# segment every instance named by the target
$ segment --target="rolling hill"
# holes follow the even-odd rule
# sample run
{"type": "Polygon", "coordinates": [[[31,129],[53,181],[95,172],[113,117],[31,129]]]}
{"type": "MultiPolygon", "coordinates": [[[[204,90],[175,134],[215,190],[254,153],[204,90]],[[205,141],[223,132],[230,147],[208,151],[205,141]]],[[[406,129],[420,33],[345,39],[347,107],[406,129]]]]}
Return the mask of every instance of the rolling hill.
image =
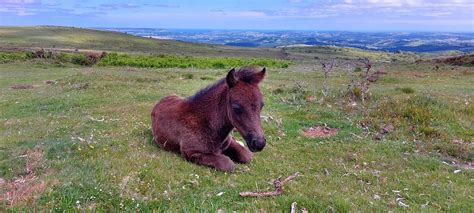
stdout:
{"type": "Polygon", "coordinates": [[[70,51],[79,50],[100,50],[121,52],[134,53],[171,54],[197,56],[243,57],[274,58],[281,58],[284,56],[279,49],[265,48],[247,48],[218,45],[197,44],[186,42],[139,37],[123,33],[90,29],[70,27],[39,26],[33,27],[0,27],[0,49],[20,49],[43,48],[52,48],[70,51]]]}

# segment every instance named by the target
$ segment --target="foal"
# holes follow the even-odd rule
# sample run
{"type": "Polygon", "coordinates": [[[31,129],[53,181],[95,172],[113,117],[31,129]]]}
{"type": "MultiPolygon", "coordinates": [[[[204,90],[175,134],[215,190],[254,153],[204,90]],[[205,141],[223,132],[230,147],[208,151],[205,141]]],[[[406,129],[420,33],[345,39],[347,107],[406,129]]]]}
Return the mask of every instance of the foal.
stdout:
{"type": "Polygon", "coordinates": [[[258,86],[265,76],[266,69],[249,66],[236,71],[232,69],[228,72],[227,76],[214,84],[185,99],[177,96],[169,96],[162,99],[155,105],[151,114],[152,120],[152,128],[155,142],[166,150],[179,153],[188,160],[197,164],[211,167],[221,171],[232,171],[235,166],[234,161],[238,163],[249,163],[252,158],[252,152],[262,151],[266,143],[260,119],[260,112],[263,106],[262,95],[258,86]],[[241,145],[229,134],[235,128],[244,138],[249,149],[241,145]]]}

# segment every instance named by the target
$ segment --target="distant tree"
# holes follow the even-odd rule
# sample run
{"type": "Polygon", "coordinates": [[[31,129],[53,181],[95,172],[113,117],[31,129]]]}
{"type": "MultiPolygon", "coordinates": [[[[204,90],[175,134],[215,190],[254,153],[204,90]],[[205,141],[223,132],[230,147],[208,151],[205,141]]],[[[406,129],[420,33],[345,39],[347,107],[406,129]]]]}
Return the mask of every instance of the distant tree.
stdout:
{"type": "Polygon", "coordinates": [[[331,60],[319,62],[321,63],[323,74],[324,72],[323,88],[322,90],[323,98],[327,97],[329,90],[328,84],[327,80],[329,75],[333,70],[334,64],[335,66],[336,61],[335,59],[331,59],[331,60]]]}

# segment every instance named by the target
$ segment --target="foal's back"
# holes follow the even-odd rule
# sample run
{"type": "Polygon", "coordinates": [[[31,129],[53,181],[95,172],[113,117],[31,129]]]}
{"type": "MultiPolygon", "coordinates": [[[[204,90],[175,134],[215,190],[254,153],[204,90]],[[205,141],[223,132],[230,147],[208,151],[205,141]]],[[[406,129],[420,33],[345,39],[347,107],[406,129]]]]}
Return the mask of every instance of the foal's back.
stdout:
{"type": "Polygon", "coordinates": [[[183,134],[185,130],[180,122],[180,116],[184,115],[187,108],[184,99],[178,96],[174,95],[172,96],[168,96],[160,100],[154,107],[151,115],[152,119],[152,129],[154,137],[154,141],[164,149],[170,151],[180,153],[179,136],[183,134]]]}

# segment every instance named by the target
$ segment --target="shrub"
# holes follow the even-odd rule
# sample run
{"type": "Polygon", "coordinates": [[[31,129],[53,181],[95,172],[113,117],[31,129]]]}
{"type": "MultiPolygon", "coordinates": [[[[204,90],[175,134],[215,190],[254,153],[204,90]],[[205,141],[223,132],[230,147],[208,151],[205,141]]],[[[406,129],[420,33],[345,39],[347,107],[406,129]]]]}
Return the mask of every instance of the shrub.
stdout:
{"type": "Polygon", "coordinates": [[[98,64],[102,66],[127,66],[151,68],[190,68],[190,67],[206,69],[207,68],[221,69],[233,67],[237,67],[251,64],[256,65],[270,67],[287,68],[291,62],[282,60],[264,59],[261,58],[257,59],[235,58],[207,57],[175,56],[177,55],[131,55],[112,53],[104,57],[98,64]]]}
{"type": "Polygon", "coordinates": [[[352,92],[353,99],[356,100],[361,100],[362,98],[362,91],[360,87],[353,87],[351,92],[352,92]]]}
{"type": "Polygon", "coordinates": [[[220,69],[243,66],[246,65],[255,65],[268,67],[287,68],[291,62],[283,60],[279,60],[260,58],[253,59],[243,58],[206,57],[177,56],[175,55],[133,55],[112,53],[108,54],[104,52],[102,54],[92,53],[53,53],[55,52],[41,50],[41,56],[40,58],[36,52],[0,52],[0,63],[8,63],[16,61],[38,58],[54,61],[52,62],[70,63],[83,66],[90,66],[98,63],[101,66],[125,66],[149,68],[191,68],[210,69],[208,68],[220,69]]]}
{"type": "Polygon", "coordinates": [[[28,53],[22,52],[0,52],[0,63],[9,63],[17,61],[25,60],[30,58],[30,56],[28,53]]]}
{"type": "Polygon", "coordinates": [[[86,66],[91,65],[88,62],[88,61],[85,55],[81,54],[72,54],[70,58],[70,62],[77,65],[86,66]]]}

